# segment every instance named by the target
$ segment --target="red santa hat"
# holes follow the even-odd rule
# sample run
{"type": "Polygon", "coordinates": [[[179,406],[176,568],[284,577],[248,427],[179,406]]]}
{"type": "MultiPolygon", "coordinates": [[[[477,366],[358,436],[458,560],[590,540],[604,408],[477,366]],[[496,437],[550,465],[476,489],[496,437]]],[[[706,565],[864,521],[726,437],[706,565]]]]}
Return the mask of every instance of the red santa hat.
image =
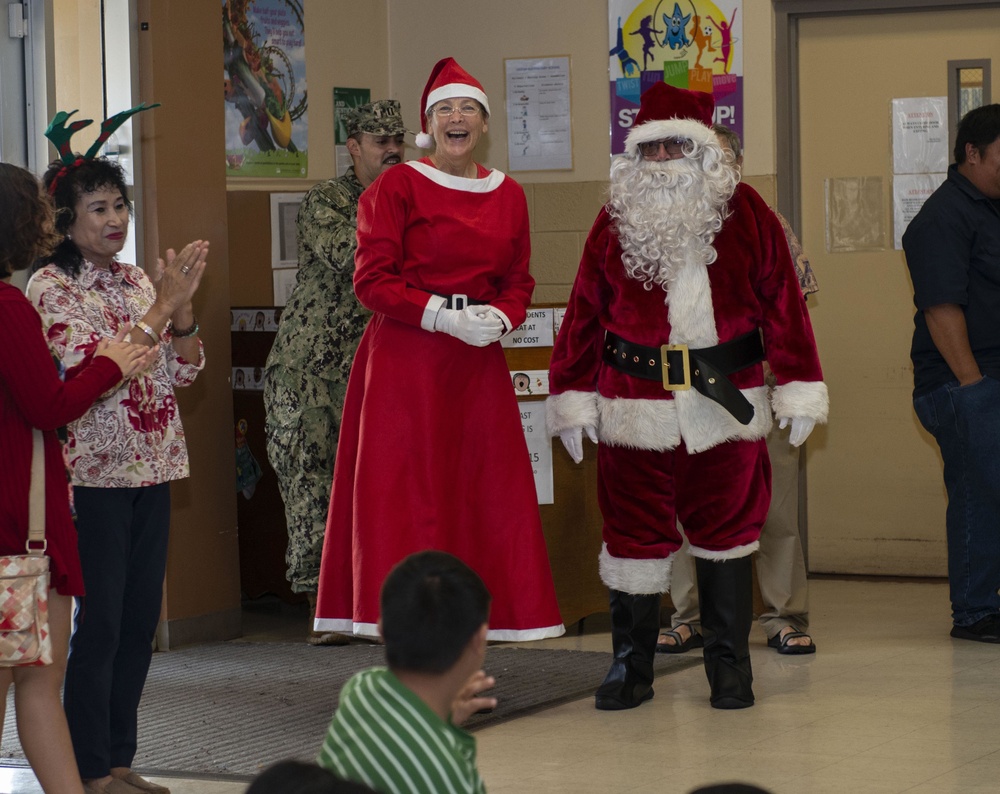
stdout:
{"type": "Polygon", "coordinates": [[[446,57],[436,63],[425,86],[421,100],[421,132],[416,137],[416,146],[423,149],[431,148],[434,139],[427,131],[427,112],[435,104],[443,100],[461,97],[467,97],[477,100],[483,107],[488,117],[490,112],[487,96],[481,84],[465,70],[452,57],[446,57]]]}
{"type": "Polygon", "coordinates": [[[684,137],[704,143],[716,140],[712,130],[714,106],[714,97],[707,93],[679,88],[660,81],[642,94],[639,112],[625,142],[626,153],[637,157],[639,143],[674,137],[684,137]]]}

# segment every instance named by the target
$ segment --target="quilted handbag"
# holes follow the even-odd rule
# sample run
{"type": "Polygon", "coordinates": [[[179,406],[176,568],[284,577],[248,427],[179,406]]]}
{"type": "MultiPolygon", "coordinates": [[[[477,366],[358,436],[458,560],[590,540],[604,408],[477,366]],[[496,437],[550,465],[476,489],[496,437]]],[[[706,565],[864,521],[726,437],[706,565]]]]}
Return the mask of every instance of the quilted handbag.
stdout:
{"type": "Polygon", "coordinates": [[[34,429],[29,514],[29,536],[26,545],[26,554],[0,557],[0,667],[48,665],[52,663],[52,653],[48,619],[49,559],[46,555],[44,492],[44,449],[41,431],[34,429]]]}

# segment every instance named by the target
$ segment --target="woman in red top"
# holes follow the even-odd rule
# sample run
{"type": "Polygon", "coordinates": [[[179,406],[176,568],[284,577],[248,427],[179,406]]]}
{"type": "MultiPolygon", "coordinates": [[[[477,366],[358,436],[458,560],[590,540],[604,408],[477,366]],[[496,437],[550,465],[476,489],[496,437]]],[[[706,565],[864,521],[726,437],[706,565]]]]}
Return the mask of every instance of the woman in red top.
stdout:
{"type": "Polygon", "coordinates": [[[12,272],[28,268],[40,255],[47,254],[62,237],[55,235],[52,207],[32,173],[6,163],[0,165],[0,340],[0,458],[4,463],[4,475],[0,479],[0,555],[23,554],[27,537],[29,493],[33,427],[43,431],[45,454],[45,496],[47,553],[50,558],[52,592],[49,596],[49,624],[54,662],[47,666],[0,668],[0,702],[4,701],[10,684],[15,683],[15,706],[19,736],[26,755],[44,792],[82,792],[60,696],[68,648],[73,597],[84,594],[75,527],[71,518],[67,475],[56,429],[82,415],[99,396],[153,361],[145,346],[107,339],[92,356],[60,377],[43,335],[40,317],[20,291],[8,283],[12,272]]]}

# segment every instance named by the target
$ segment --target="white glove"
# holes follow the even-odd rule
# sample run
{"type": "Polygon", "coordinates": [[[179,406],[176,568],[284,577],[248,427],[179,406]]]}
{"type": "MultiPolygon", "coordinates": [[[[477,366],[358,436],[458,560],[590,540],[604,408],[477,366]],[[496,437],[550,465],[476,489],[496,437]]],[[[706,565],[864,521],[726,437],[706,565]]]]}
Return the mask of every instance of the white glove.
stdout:
{"type": "Polygon", "coordinates": [[[455,310],[442,307],[437,313],[434,324],[435,330],[448,334],[470,345],[477,347],[484,347],[500,339],[505,329],[502,321],[495,315],[489,312],[484,312],[482,317],[473,310],[482,307],[468,307],[462,310],[455,310]]]}
{"type": "Polygon", "coordinates": [[[582,462],[583,458],[582,435],[585,429],[589,439],[594,443],[598,443],[596,432],[596,428],[590,425],[579,427],[568,428],[558,434],[563,444],[573,461],[578,464],[582,462]]]}
{"type": "MultiPolygon", "coordinates": [[[[789,439],[791,446],[798,447],[804,443],[815,427],[816,421],[808,417],[791,417],[791,427],[789,439]]],[[[784,429],[789,425],[789,417],[782,417],[779,422],[779,428],[784,429]]]]}
{"type": "Polygon", "coordinates": [[[492,317],[500,320],[504,327],[501,335],[511,329],[507,325],[501,313],[493,307],[487,304],[483,304],[481,305],[475,305],[471,307],[472,311],[481,317],[486,318],[492,317]]]}

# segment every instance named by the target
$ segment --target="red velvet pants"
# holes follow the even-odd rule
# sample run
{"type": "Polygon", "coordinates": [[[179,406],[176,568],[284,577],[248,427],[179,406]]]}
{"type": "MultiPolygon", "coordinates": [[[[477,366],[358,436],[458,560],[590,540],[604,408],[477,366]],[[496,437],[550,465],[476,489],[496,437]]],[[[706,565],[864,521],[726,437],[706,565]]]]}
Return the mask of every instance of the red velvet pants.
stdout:
{"type": "Polygon", "coordinates": [[[689,454],[683,444],[674,450],[662,452],[639,450],[600,444],[598,448],[598,497],[604,520],[603,538],[611,557],[637,560],[666,558],[678,550],[682,542],[676,526],[679,519],[692,546],[712,552],[724,552],[757,541],[768,511],[771,493],[771,471],[765,441],[734,441],[721,444],[697,454],[689,454]]]}

